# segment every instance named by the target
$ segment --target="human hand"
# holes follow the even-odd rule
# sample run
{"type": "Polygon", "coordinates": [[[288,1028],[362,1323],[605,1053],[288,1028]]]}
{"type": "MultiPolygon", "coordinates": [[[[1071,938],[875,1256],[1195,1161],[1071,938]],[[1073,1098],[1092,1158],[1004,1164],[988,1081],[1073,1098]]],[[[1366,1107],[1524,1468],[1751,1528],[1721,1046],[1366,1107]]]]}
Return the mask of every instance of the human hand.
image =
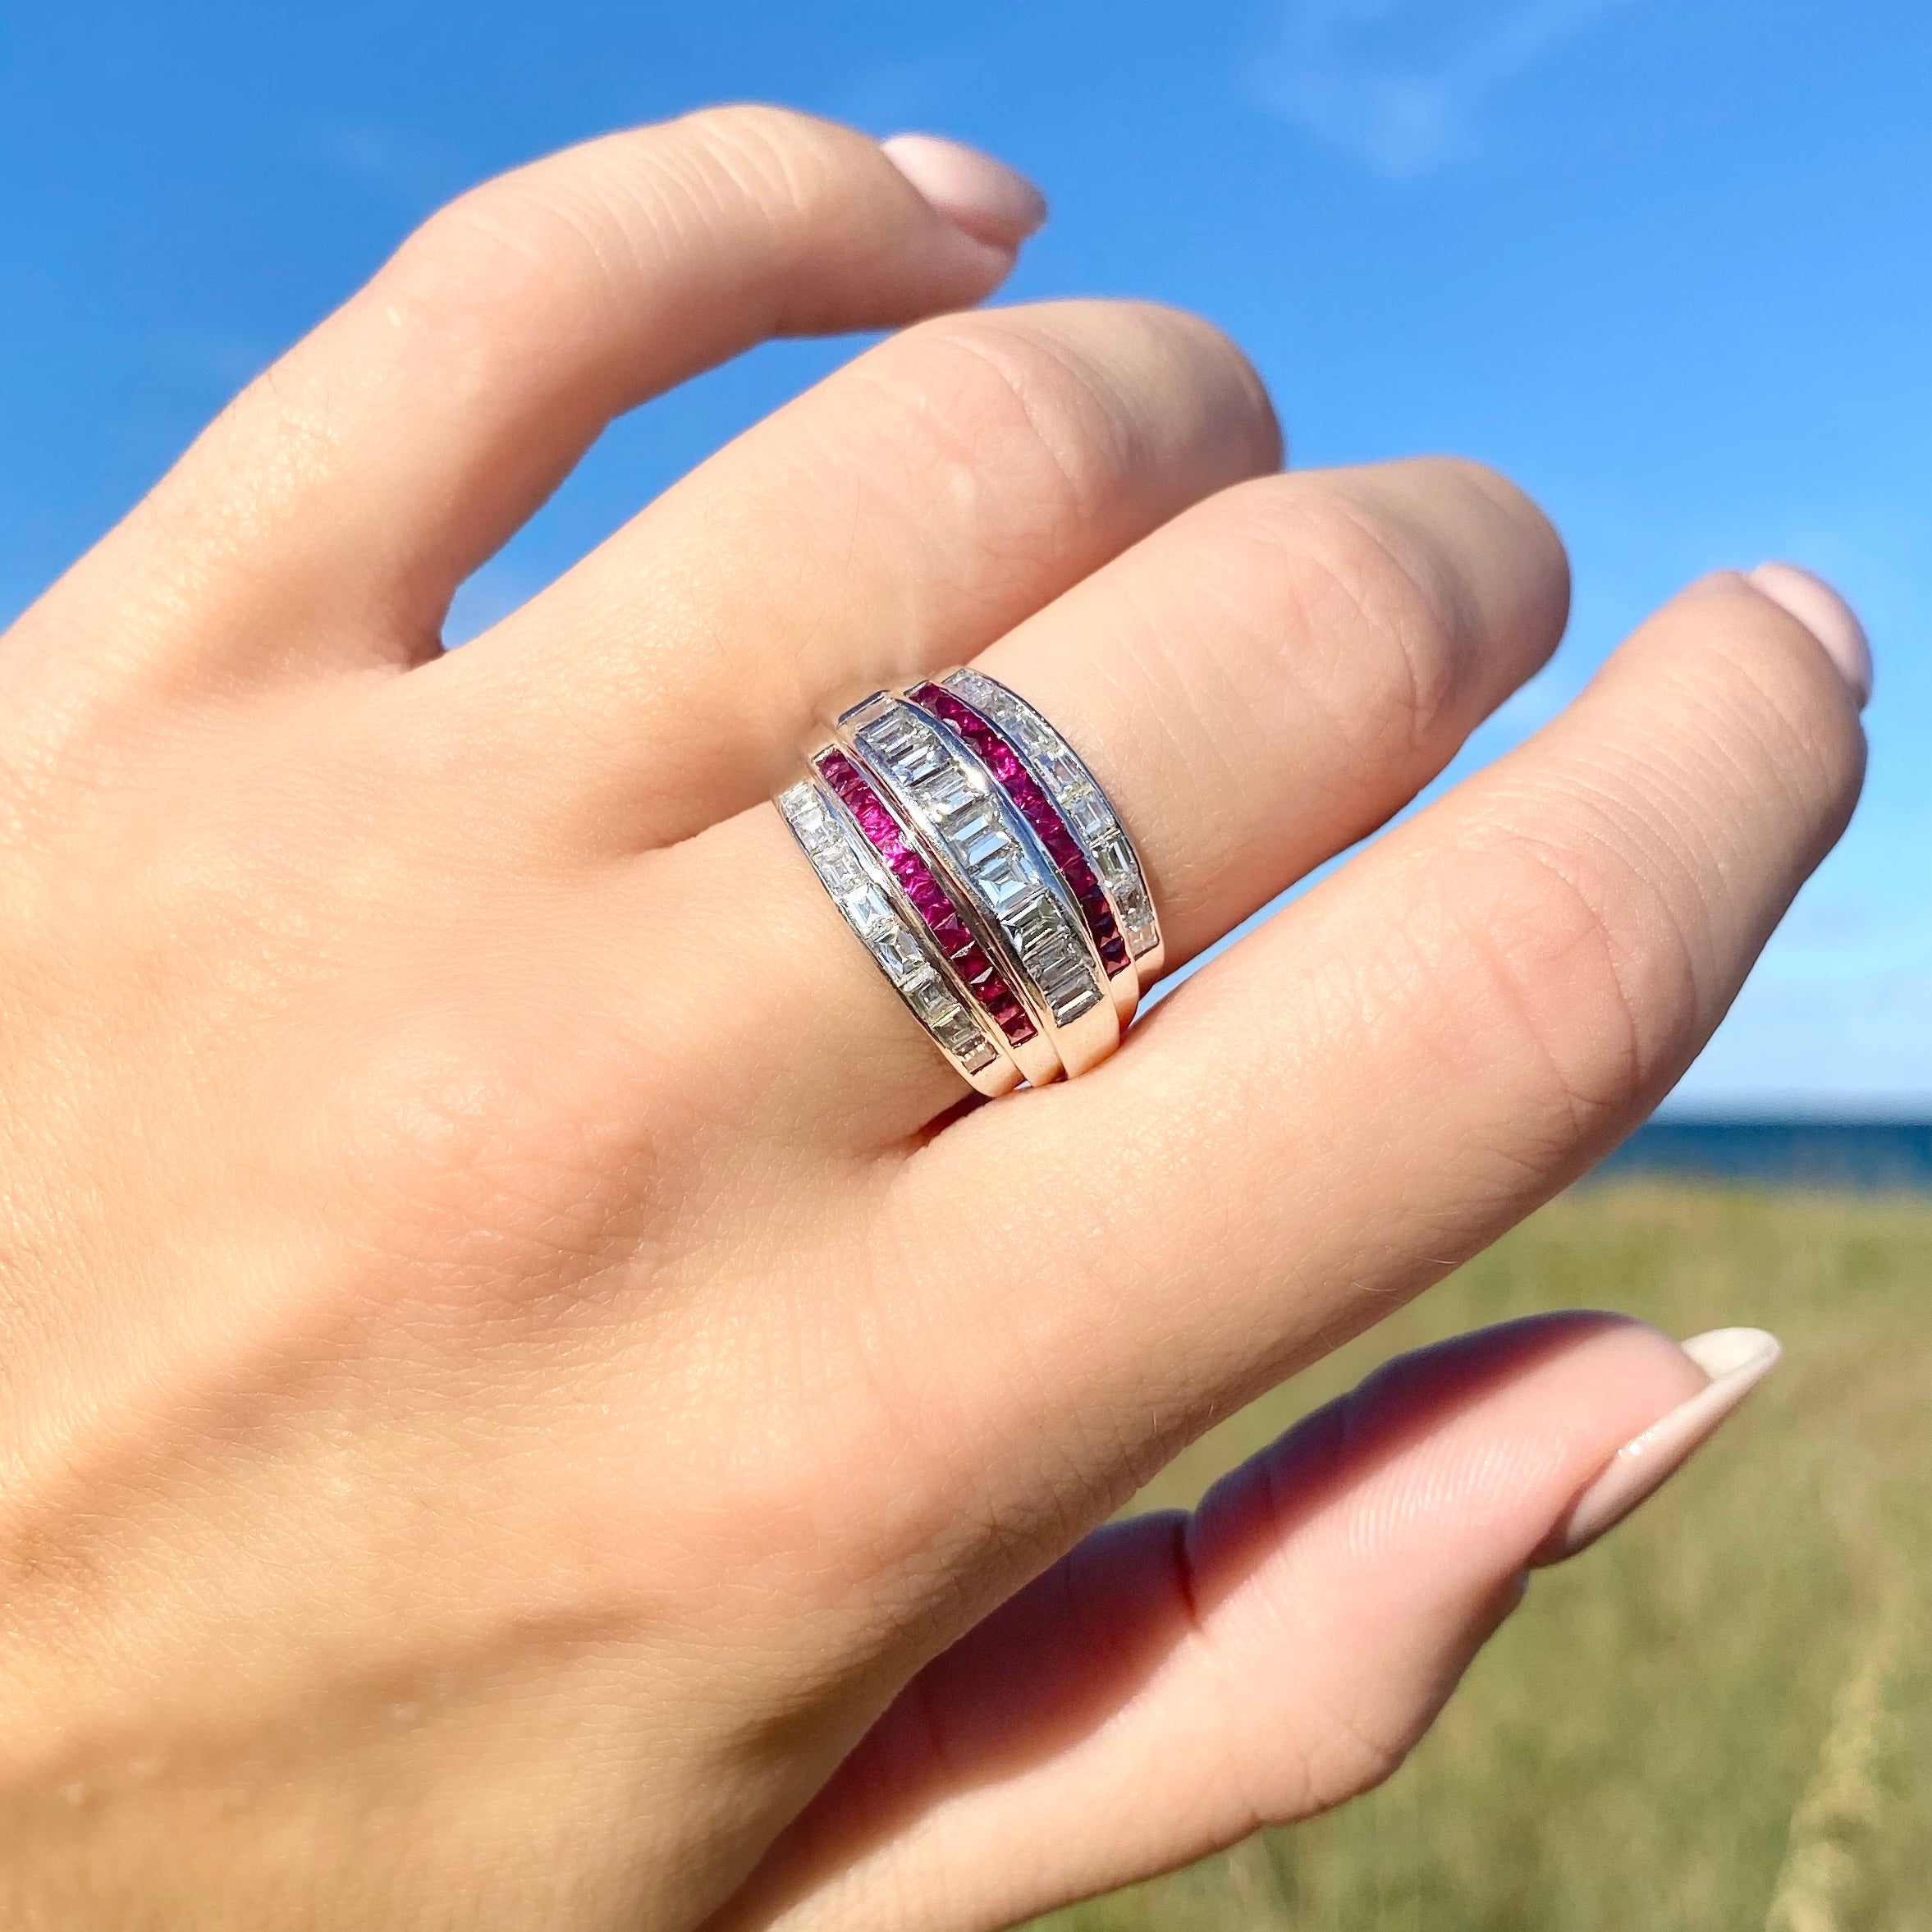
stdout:
{"type": "Polygon", "coordinates": [[[1080,302],[927,322],[885,342],[724,451],[519,612],[447,657],[437,636],[452,589],[528,516],[611,415],[767,333],[890,326],[970,304],[996,286],[1037,213],[1022,185],[958,149],[897,148],[771,110],[730,110],[590,144],[465,196],[229,410],[145,503],[0,641],[0,934],[6,1240],[0,1258],[0,1916],[35,1927],[991,1927],[1342,1800],[1397,1763],[1537,1563],[1568,1553],[1660,1479],[1769,1359],[1746,1337],[1684,1351],[1635,1323],[1554,1316],[1409,1357],[1228,1480],[1198,1515],[1094,1528],[1193,1435],[1475,1252],[1612,1144],[1676,1078],[1850,809],[1861,773],[1856,626],[1810,579],[1712,577],[1652,617],[1555,724],[1379,842],[1197,975],[1092,1075],[975,1108],[845,929],[766,799],[826,698],[972,657],[1038,703],[1095,767],[1140,845],[1177,964],[1400,808],[1555,645],[1568,599],[1562,550],[1536,510],[1499,478],[1448,461],[1282,477],[1270,408],[1239,355],[1202,323],[1140,305],[1080,302]]]}

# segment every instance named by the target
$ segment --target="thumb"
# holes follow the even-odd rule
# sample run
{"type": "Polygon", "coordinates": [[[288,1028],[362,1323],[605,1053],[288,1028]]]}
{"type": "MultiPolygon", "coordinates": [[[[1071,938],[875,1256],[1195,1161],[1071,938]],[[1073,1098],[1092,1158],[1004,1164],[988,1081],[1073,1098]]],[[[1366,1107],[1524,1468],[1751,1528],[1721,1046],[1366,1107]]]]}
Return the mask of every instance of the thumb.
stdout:
{"type": "Polygon", "coordinates": [[[1099,1530],[920,1674],[771,1855],[721,1926],[994,1928],[1195,1860],[1266,1824],[1286,1823],[1340,1802],[1385,1778],[1426,1730],[1477,1650],[1519,1600],[1531,1564],[1570,1554],[1642,1500],[1715,1429],[1776,1359],[1776,1344],[1756,1330],[1725,1330],[1680,1347],[1650,1327],[1613,1316],[1570,1313],[1505,1324],[1396,1359],[1220,1481],[1194,1513],[1140,1517],[1099,1530]]]}

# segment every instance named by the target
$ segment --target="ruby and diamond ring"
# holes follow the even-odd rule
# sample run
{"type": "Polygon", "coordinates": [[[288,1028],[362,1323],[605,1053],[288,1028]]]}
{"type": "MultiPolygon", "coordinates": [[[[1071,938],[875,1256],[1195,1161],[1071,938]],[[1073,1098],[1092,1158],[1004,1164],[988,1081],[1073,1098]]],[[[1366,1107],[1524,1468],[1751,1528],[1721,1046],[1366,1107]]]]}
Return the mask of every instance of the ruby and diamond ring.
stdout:
{"type": "Polygon", "coordinates": [[[1112,1052],[1163,960],[1160,926],[1135,847],[1100,785],[1060,733],[1025,700],[980,671],[963,669],[872,696],[841,713],[808,752],[807,776],[781,792],[776,802],[825,888],[861,942],[950,1063],[982,1094],[1084,1073],[1112,1052]]]}

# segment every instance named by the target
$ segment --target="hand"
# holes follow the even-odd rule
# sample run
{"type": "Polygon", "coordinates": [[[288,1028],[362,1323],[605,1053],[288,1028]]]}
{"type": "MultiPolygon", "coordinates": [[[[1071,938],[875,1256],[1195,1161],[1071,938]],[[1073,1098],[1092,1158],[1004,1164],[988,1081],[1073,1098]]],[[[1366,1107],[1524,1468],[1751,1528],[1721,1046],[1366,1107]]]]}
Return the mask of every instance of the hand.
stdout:
{"type": "Polygon", "coordinates": [[[1196,977],[1091,1076],[974,1108],[843,926],[766,799],[826,698],[975,656],[1060,723],[1102,778],[1140,844],[1177,964],[1391,814],[1554,647],[1566,615],[1565,561],[1539,513],[1494,475],[1442,460],[1283,478],[1270,405],[1237,352],[1199,322],[1133,304],[1074,303],[928,321],[887,341],[724,451],[494,631],[446,656],[437,631],[452,589],[532,511],[611,415],[766,333],[886,327],[971,304],[997,284],[1037,213],[1022,183],[965,152],[739,108],[591,144],[464,197],[225,413],[152,496],[0,643],[5,1243],[0,1280],[0,1919],[43,1927],[991,1927],[1357,1792],[1395,1764],[1537,1563],[1572,1549],[1660,1478],[1764,1359],[1601,1317],[1552,1316],[1399,1362],[1227,1481],[1196,1518],[1100,1524],[1179,1444],[1487,1243],[1639,1119],[1705,1038],[1784,905],[1846,821],[1862,759],[1847,614],[1811,579],[1706,579],[1647,622],[1564,717],[1379,842],[1196,977]],[[1687,1401],[1646,1463],[1615,1449],[1687,1401]]]}

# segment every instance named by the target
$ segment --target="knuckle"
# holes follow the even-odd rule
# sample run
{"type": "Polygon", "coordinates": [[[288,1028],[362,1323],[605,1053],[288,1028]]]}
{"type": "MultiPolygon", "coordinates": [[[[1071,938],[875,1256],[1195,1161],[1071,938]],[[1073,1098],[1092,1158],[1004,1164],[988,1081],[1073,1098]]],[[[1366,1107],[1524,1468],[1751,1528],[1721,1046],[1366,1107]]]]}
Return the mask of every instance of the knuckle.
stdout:
{"type": "Polygon", "coordinates": [[[840,167],[827,130],[802,116],[751,107],[704,110],[667,130],[667,170],[704,229],[730,231],[751,226],[769,245],[781,249],[787,236],[819,231],[839,206],[840,167]]]}
{"type": "Polygon", "coordinates": [[[1153,441],[1214,440],[1236,446],[1243,469],[1256,472],[1277,467],[1281,457],[1280,430],[1267,390],[1249,359],[1226,333],[1197,314],[1157,303],[1129,300],[1075,300],[965,318],[992,334],[1032,341],[1042,355],[1077,375],[1110,405],[1112,417],[1134,437],[1126,453],[1134,459],[1148,456],[1153,441]]]}
{"type": "Polygon", "coordinates": [[[1089,368],[1055,352],[1037,335],[950,318],[911,329],[878,357],[872,377],[890,393],[924,455],[946,474],[950,492],[969,500],[988,489],[1019,492],[1046,524],[1097,513],[1121,469],[1121,446],[1132,433],[1119,416],[1119,405],[1089,368]]]}
{"type": "Polygon", "coordinates": [[[1240,653],[1230,672],[1241,683],[1293,684],[1332,694],[1333,721],[1362,759],[1406,764],[1467,726],[1484,643],[1482,622],[1455,564],[1424,529],[1379,506],[1298,477],[1262,478],[1232,492],[1218,540],[1224,648],[1240,653]]]}
{"type": "Polygon", "coordinates": [[[1280,427],[1265,385],[1248,356],[1225,332],[1198,314],[1156,302],[1129,300],[1073,300],[957,318],[991,334],[1022,337],[1037,343],[1044,353],[1083,370],[1088,381],[1128,405],[1145,396],[1158,396],[1200,428],[1240,437],[1248,445],[1247,460],[1258,467],[1273,467],[1280,459],[1280,427]]]}
{"type": "Polygon", "coordinates": [[[760,105],[735,105],[697,111],[664,130],[664,174],[677,185],[684,218],[705,231],[731,234],[739,245],[753,241],[770,268],[786,272],[803,271],[849,257],[868,230],[867,179],[884,180],[895,175],[873,142],[851,129],[795,111],[760,105]]]}
{"type": "Polygon", "coordinates": [[[311,1137],[354,1210],[366,1251],[384,1259],[384,1294],[449,1302],[483,1313],[632,1265],[634,1228],[652,1224],[671,1144],[689,1128],[669,1099],[633,1092],[615,1106],[608,1071],[541,1020],[488,1024],[463,1005],[414,1009],[368,1034],[355,1052],[313,1070],[316,1107],[311,1137]]]}
{"type": "Polygon", "coordinates": [[[1431,456],[1402,459],[1391,466],[1394,472],[1411,482],[1425,481],[1440,491],[1456,491],[1472,507],[1479,506],[1487,517],[1509,523],[1522,533],[1536,539],[1554,555],[1550,561],[1568,568],[1560,538],[1536,501],[1509,477],[1481,461],[1460,456],[1431,456]]]}
{"type": "Polygon", "coordinates": [[[1102,516],[1126,492],[1169,487],[1217,437],[1234,436],[1249,446],[1252,462],[1271,460],[1278,445],[1264,392],[1238,350],[1206,324],[1173,311],[1128,302],[1057,304],[1031,310],[947,316],[917,325],[873,353],[867,373],[904,412],[928,455],[958,475],[960,486],[1019,490],[1057,523],[1102,516]]]}
{"type": "Polygon", "coordinates": [[[1645,1103],[1696,1042],[1705,1005],[1705,968],[1694,936],[1680,915],[1682,865],[1658,845],[1639,855],[1630,849],[1628,828],[1610,822],[1581,823],[1575,817],[1554,830],[1529,831],[1524,825],[1487,826],[1466,844],[1444,897],[1467,968],[1454,973],[1453,1026],[1467,1046],[1493,1066],[1498,1056],[1528,1069],[1524,1091],[1541,1099],[1522,1119],[1545,1119],[1565,1147],[1593,1140],[1645,1103]]]}
{"type": "Polygon", "coordinates": [[[730,236],[735,247],[762,245],[779,269],[822,232],[848,217],[855,176],[878,156],[875,145],[851,130],[790,110],[754,104],[703,108],[675,121],[570,148],[478,185],[437,211],[407,240],[379,278],[391,300],[419,302],[438,311],[524,309],[566,291],[574,300],[601,284],[623,287],[655,268],[664,251],[685,240],[730,236]]]}
{"type": "Polygon", "coordinates": [[[451,354],[462,352],[451,332],[456,321],[475,317],[488,328],[497,317],[521,315],[555,299],[561,288],[575,294],[580,268],[597,264],[603,252],[589,209],[568,167],[539,164],[474,187],[436,211],[406,239],[371,286],[393,315],[434,325],[451,354]]]}
{"type": "Polygon", "coordinates": [[[1324,1722],[1295,1764],[1299,1774],[1299,1788],[1275,1799],[1276,1817],[1266,1821],[1289,1823],[1362,1796],[1384,1784],[1405,1763],[1425,1726],[1415,1719],[1421,1714],[1402,1713],[1409,1721],[1399,1724],[1385,1714],[1385,1725],[1377,1725],[1368,1714],[1331,1701],[1322,1707],[1324,1722]]]}
{"type": "Polygon", "coordinates": [[[864,137],[836,123],[793,110],[761,104],[736,104],[698,110],[672,124],[667,132],[702,160],[715,165],[758,200],[810,208],[858,165],[877,158],[877,147],[864,137]]]}

